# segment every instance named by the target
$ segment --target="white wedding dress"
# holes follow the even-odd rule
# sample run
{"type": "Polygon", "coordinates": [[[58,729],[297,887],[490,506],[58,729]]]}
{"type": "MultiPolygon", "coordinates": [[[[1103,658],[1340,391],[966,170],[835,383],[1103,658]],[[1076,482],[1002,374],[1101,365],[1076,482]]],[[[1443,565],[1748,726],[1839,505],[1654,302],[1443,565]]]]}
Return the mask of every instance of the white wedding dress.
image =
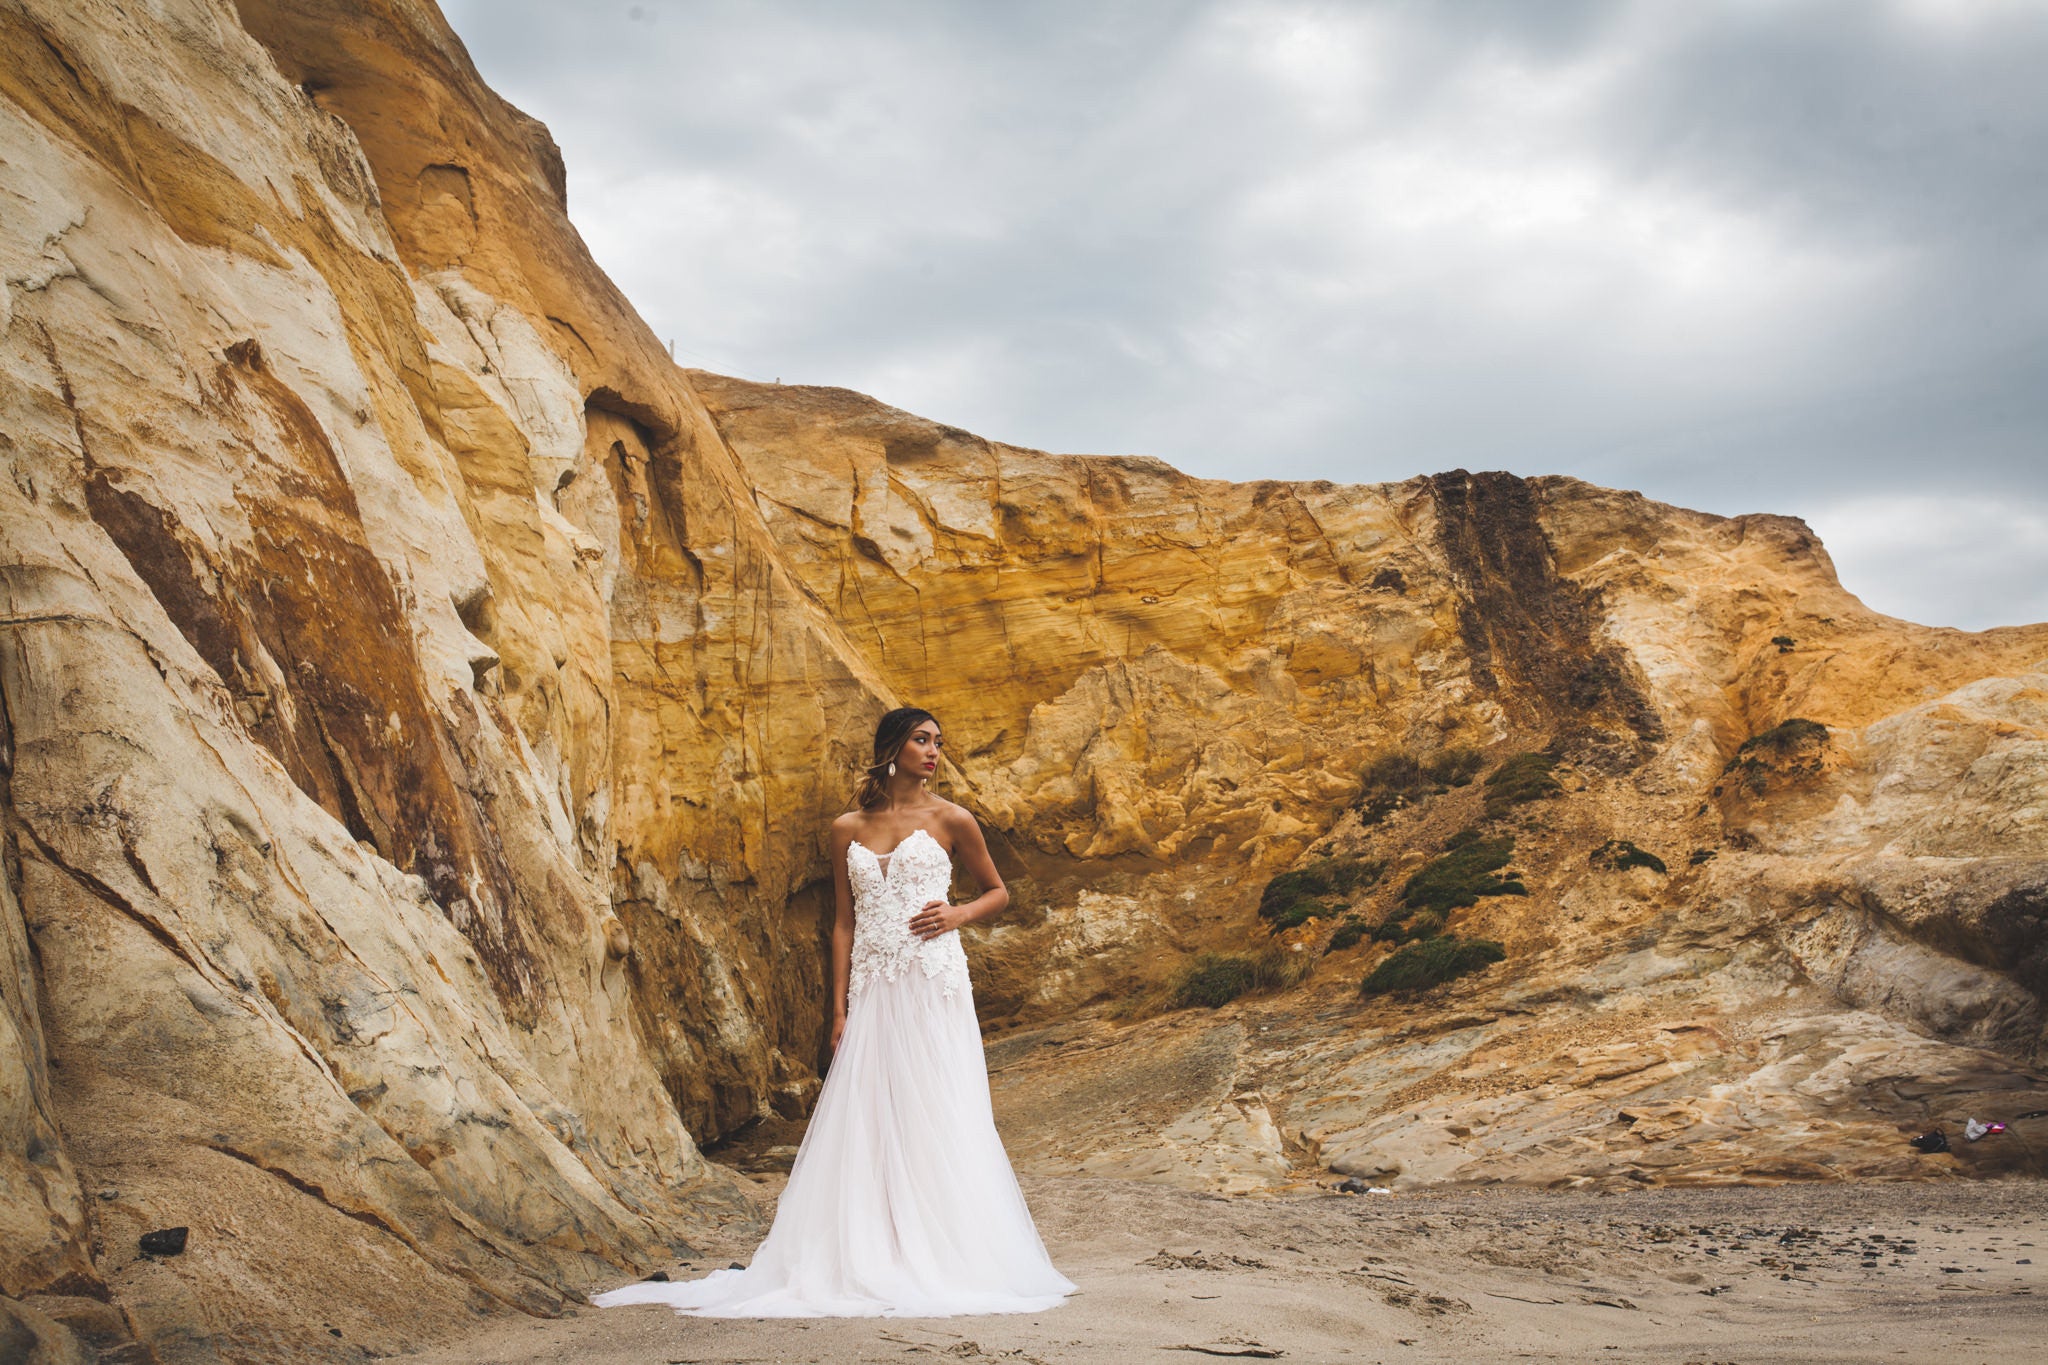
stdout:
{"type": "Polygon", "coordinates": [[[846,1025],[769,1232],[746,1268],[719,1270],[693,1282],[638,1283],[594,1297],[599,1307],[660,1302],[686,1314],[728,1317],[923,1316],[1032,1312],[1054,1307],[1077,1287],[1050,1264],[994,1125],[986,1067],[964,953],[956,931],[920,941],[907,925],[927,902],[945,899],[951,877],[950,855],[929,833],[917,829],[891,854],[877,856],[856,841],[846,855],[856,914],[846,1025]]]}

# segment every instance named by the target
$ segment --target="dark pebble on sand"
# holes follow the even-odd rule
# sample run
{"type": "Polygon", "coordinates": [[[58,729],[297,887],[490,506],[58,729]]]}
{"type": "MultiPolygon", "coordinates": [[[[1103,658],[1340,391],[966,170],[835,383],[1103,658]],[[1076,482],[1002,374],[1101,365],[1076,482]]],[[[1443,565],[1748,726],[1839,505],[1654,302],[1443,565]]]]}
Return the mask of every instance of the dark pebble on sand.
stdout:
{"type": "Polygon", "coordinates": [[[665,1271],[658,1270],[643,1278],[643,1282],[665,1282],[669,1281],[670,1277],[665,1271]]]}
{"type": "Polygon", "coordinates": [[[139,1246],[143,1253],[156,1256],[176,1256],[186,1249],[189,1233],[188,1227],[180,1227],[145,1232],[139,1239],[139,1246]]]}

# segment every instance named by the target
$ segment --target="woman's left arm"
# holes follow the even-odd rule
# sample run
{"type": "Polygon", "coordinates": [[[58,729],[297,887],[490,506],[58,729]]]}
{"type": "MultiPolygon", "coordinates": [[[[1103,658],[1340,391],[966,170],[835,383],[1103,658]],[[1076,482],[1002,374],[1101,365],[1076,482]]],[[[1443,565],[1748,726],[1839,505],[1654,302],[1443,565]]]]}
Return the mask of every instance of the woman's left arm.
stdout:
{"type": "Polygon", "coordinates": [[[1008,907],[1010,896],[989,854],[977,820],[963,808],[956,807],[942,823],[952,838],[952,848],[982,891],[975,899],[959,905],[950,905],[943,901],[930,902],[911,920],[909,928],[920,938],[929,939],[969,923],[993,917],[1008,907]]]}

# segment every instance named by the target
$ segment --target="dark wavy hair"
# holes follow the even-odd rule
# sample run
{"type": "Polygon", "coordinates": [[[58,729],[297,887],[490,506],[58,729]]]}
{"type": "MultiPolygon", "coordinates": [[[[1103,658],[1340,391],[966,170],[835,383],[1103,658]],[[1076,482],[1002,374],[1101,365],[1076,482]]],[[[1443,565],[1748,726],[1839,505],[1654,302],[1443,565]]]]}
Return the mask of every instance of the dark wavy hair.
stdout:
{"type": "Polygon", "coordinates": [[[886,712],[877,723],[872,750],[873,762],[865,771],[856,795],[857,803],[862,810],[873,810],[886,800],[885,782],[889,767],[913,731],[921,724],[928,721],[936,724],[936,717],[924,709],[913,707],[899,707],[886,712]]]}

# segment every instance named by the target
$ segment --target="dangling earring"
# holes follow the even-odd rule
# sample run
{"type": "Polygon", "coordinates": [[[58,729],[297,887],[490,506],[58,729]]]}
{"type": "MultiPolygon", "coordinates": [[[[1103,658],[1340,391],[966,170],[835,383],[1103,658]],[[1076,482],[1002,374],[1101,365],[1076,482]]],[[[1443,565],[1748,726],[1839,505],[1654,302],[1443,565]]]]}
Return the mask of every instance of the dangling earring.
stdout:
{"type": "Polygon", "coordinates": [[[896,772],[896,765],[892,760],[888,766],[888,775],[893,777],[896,772]]]}

